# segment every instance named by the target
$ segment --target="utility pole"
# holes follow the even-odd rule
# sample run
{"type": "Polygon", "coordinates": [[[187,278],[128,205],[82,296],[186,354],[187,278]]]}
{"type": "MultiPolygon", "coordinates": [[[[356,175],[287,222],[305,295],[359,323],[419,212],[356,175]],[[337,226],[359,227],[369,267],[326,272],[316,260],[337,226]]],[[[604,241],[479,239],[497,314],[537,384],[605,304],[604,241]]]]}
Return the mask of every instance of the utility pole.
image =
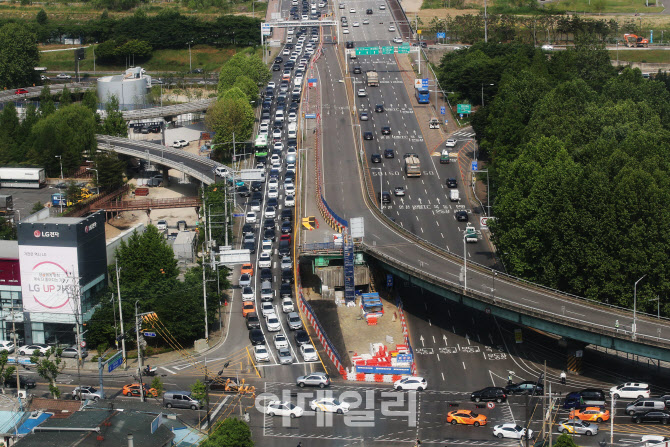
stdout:
{"type": "Polygon", "coordinates": [[[553,442],[552,435],[552,423],[551,425],[552,416],[553,402],[552,398],[551,385],[551,381],[549,384],[549,399],[550,399],[549,403],[550,407],[549,416],[549,424],[548,428],[549,442],[549,447],[552,447],[552,440],[553,442]]]}
{"type": "Polygon", "coordinates": [[[204,245],[203,248],[203,261],[202,265],[203,273],[203,290],[204,310],[205,332],[205,339],[207,343],[208,341],[208,328],[207,305],[207,295],[206,291],[205,266],[205,262],[204,255],[205,257],[204,245]]]}
{"type": "MultiPolygon", "coordinates": [[[[13,337],[15,348],[16,375],[17,397],[18,397],[20,389],[19,367],[19,349],[16,331],[14,314],[15,304],[12,299],[12,304],[13,304],[11,313],[12,321],[12,325],[13,337]]],[[[20,397],[18,402],[22,403],[21,402],[20,397]]],[[[20,405],[22,409],[22,404],[20,404],[20,405]]]]}
{"type": "Polygon", "coordinates": [[[484,20],[485,41],[486,44],[488,42],[487,23],[487,1],[485,0],[484,20]]]}
{"type": "Polygon", "coordinates": [[[138,300],[135,303],[135,316],[136,336],[138,359],[138,370],[140,393],[141,401],[145,403],[144,388],[142,378],[142,356],[140,342],[139,324],[138,307],[138,300]]]}
{"type": "Polygon", "coordinates": [[[204,360],[205,372],[205,393],[207,426],[207,430],[208,436],[211,432],[210,408],[209,405],[209,386],[208,379],[207,364],[207,360],[206,355],[204,360]]]}
{"type": "Polygon", "coordinates": [[[544,368],[543,389],[542,412],[543,417],[542,420],[542,430],[541,437],[545,437],[544,436],[546,432],[546,401],[547,397],[546,390],[547,381],[546,379],[547,375],[546,366],[546,359],[544,362],[544,368]]]}
{"type": "Polygon", "coordinates": [[[119,311],[120,325],[121,333],[122,341],[121,339],[122,349],[122,354],[123,358],[124,370],[128,370],[128,367],[126,355],[125,336],[123,318],[121,301],[120,284],[120,274],[121,268],[118,267],[118,258],[116,261],[116,274],[117,290],[119,311]]]}

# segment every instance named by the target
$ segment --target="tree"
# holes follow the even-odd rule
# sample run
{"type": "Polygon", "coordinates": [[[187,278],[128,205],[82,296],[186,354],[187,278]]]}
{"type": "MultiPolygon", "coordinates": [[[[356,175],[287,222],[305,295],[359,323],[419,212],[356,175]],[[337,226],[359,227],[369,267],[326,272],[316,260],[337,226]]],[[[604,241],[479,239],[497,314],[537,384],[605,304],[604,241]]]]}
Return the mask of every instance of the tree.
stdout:
{"type": "Polygon", "coordinates": [[[82,100],[82,104],[89,109],[94,113],[97,113],[98,103],[98,99],[94,90],[88,90],[84,92],[82,100]]]}
{"type": "Polygon", "coordinates": [[[4,393],[5,384],[8,382],[14,373],[16,367],[11,365],[10,366],[6,365],[8,364],[9,354],[7,350],[3,350],[0,354],[0,380],[2,381],[0,384],[4,393]]]}
{"type": "Polygon", "coordinates": [[[248,424],[236,418],[229,417],[215,425],[212,433],[205,441],[200,444],[201,447],[253,447],[254,445],[248,424]]]}
{"type": "Polygon", "coordinates": [[[33,67],[38,66],[39,58],[39,54],[37,46],[36,36],[28,30],[30,28],[22,24],[14,23],[10,23],[3,25],[0,29],[0,60],[3,62],[0,65],[0,88],[4,89],[29,86],[36,82],[36,74],[33,67]]]}
{"type": "Polygon", "coordinates": [[[40,211],[44,208],[44,204],[42,202],[38,201],[37,203],[36,201],[31,210],[31,214],[33,214],[40,211]]]}
{"type": "Polygon", "coordinates": [[[124,161],[120,160],[115,152],[98,152],[96,155],[96,169],[98,169],[98,186],[104,191],[113,191],[123,186],[124,180],[123,178],[125,167],[124,161]]]}
{"type": "MultiPolygon", "coordinates": [[[[206,116],[206,123],[208,127],[216,132],[214,143],[221,143],[233,141],[233,133],[236,141],[246,141],[251,140],[254,122],[254,112],[245,95],[238,88],[233,88],[226,94],[231,97],[221,99],[215,102],[209,109],[206,116]],[[243,96],[240,98],[234,98],[235,93],[243,96]]],[[[232,144],[220,145],[215,148],[215,155],[219,158],[225,158],[229,159],[232,151],[232,144]]]]}
{"type": "Polygon", "coordinates": [[[577,446],[572,437],[568,434],[561,434],[556,440],[554,444],[552,444],[556,447],[577,447],[577,446]]]}
{"type": "Polygon", "coordinates": [[[50,89],[48,85],[44,85],[40,93],[39,99],[40,101],[40,116],[45,117],[50,115],[56,111],[55,106],[52,95],[50,89]]]}
{"type": "Polygon", "coordinates": [[[61,393],[59,389],[56,385],[56,380],[62,371],[65,365],[62,361],[62,349],[60,348],[55,349],[53,347],[48,349],[46,353],[43,357],[39,355],[39,350],[36,350],[31,357],[30,360],[36,367],[39,376],[49,382],[49,390],[54,398],[58,399],[61,393]],[[54,356],[52,361],[50,356],[54,356]]]}
{"type": "Polygon", "coordinates": [[[245,76],[240,76],[235,82],[234,86],[246,95],[248,101],[250,102],[258,103],[258,86],[249,78],[245,76]]]}
{"type": "Polygon", "coordinates": [[[155,376],[152,381],[151,384],[151,388],[154,388],[157,392],[159,397],[161,396],[164,390],[164,385],[161,378],[157,376],[155,376]]]}
{"type": "Polygon", "coordinates": [[[191,394],[193,398],[201,402],[206,403],[207,394],[206,389],[206,385],[198,379],[197,381],[190,386],[191,394]]]}
{"type": "Polygon", "coordinates": [[[17,233],[16,226],[14,225],[8,220],[4,217],[0,217],[0,240],[17,240],[17,233]]]}
{"type": "Polygon", "coordinates": [[[59,99],[59,106],[62,107],[69,105],[72,103],[72,97],[69,89],[65,86],[64,86],[61,92],[59,99]]]}
{"type": "Polygon", "coordinates": [[[68,184],[66,191],[67,202],[78,203],[82,198],[82,192],[81,188],[78,184],[72,181],[68,184]]]}
{"type": "Polygon", "coordinates": [[[43,10],[45,9],[40,9],[37,14],[36,16],[36,20],[39,25],[46,25],[48,20],[47,13],[43,10]]]}
{"type": "Polygon", "coordinates": [[[111,96],[107,102],[105,107],[106,109],[106,116],[102,124],[101,132],[106,135],[122,137],[127,137],[127,126],[122,114],[119,110],[119,102],[117,96],[111,96]]]}
{"type": "Polygon", "coordinates": [[[240,76],[245,76],[252,80],[257,86],[266,84],[272,77],[271,73],[267,66],[263,63],[262,59],[254,54],[250,54],[243,52],[237,53],[224,64],[219,74],[219,78],[218,91],[220,95],[232,87],[240,76]]]}

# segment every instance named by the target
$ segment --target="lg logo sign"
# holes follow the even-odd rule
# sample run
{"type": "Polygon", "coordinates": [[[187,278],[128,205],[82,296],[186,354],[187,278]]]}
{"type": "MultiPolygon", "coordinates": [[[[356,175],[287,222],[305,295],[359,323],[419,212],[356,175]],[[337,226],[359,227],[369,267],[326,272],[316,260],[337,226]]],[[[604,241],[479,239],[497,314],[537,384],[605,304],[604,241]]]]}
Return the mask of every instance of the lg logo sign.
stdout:
{"type": "Polygon", "coordinates": [[[34,230],[34,237],[38,238],[40,237],[55,238],[59,237],[59,232],[42,232],[38,230],[34,230]]]}
{"type": "Polygon", "coordinates": [[[97,222],[95,222],[90,225],[85,227],[85,233],[87,233],[92,230],[96,228],[97,226],[97,222]]]}

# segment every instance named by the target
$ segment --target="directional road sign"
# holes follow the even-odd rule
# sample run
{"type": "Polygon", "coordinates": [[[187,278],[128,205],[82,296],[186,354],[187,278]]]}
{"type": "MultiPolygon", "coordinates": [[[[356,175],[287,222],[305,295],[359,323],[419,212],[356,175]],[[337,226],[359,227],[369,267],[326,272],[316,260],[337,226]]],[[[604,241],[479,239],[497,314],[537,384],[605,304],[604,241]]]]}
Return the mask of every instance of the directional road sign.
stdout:
{"type": "Polygon", "coordinates": [[[156,333],[154,332],[145,332],[142,334],[146,337],[156,337],[156,333]]]}
{"type": "Polygon", "coordinates": [[[476,161],[472,161],[472,171],[475,172],[478,170],[478,162],[476,161]]]}
{"type": "Polygon", "coordinates": [[[397,53],[400,54],[406,54],[410,53],[410,47],[408,44],[407,46],[403,45],[404,46],[397,47],[397,53]]]}
{"type": "Polygon", "coordinates": [[[457,104],[457,113],[462,114],[467,114],[471,113],[471,105],[469,104],[457,104]]]}
{"type": "Polygon", "coordinates": [[[234,212],[233,217],[243,217],[246,215],[242,213],[235,213],[234,212]]]}
{"type": "Polygon", "coordinates": [[[113,371],[123,363],[123,357],[122,352],[119,352],[109,360],[107,365],[108,367],[108,372],[110,373],[113,371]]]}
{"type": "Polygon", "coordinates": [[[446,38],[446,33],[442,32],[438,32],[437,34],[436,32],[436,37],[439,38],[446,38]]]}
{"type": "Polygon", "coordinates": [[[396,49],[392,46],[383,46],[382,49],[382,54],[394,54],[394,49],[396,49]]]}
{"type": "Polygon", "coordinates": [[[441,106],[440,109],[440,113],[443,115],[445,115],[446,111],[446,107],[445,106],[441,106]]]}
{"type": "Polygon", "coordinates": [[[356,48],[356,55],[375,55],[379,54],[379,47],[359,47],[361,48],[356,48]]]}

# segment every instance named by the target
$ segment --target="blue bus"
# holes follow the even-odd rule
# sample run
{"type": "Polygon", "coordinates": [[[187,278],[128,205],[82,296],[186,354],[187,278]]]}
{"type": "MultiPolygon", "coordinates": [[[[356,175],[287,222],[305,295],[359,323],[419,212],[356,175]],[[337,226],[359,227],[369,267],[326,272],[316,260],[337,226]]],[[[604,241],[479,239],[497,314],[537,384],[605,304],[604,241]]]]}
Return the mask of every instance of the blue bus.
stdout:
{"type": "Polygon", "coordinates": [[[430,98],[429,89],[426,87],[420,87],[415,89],[415,95],[417,100],[419,104],[429,104],[430,102],[430,98]]]}

